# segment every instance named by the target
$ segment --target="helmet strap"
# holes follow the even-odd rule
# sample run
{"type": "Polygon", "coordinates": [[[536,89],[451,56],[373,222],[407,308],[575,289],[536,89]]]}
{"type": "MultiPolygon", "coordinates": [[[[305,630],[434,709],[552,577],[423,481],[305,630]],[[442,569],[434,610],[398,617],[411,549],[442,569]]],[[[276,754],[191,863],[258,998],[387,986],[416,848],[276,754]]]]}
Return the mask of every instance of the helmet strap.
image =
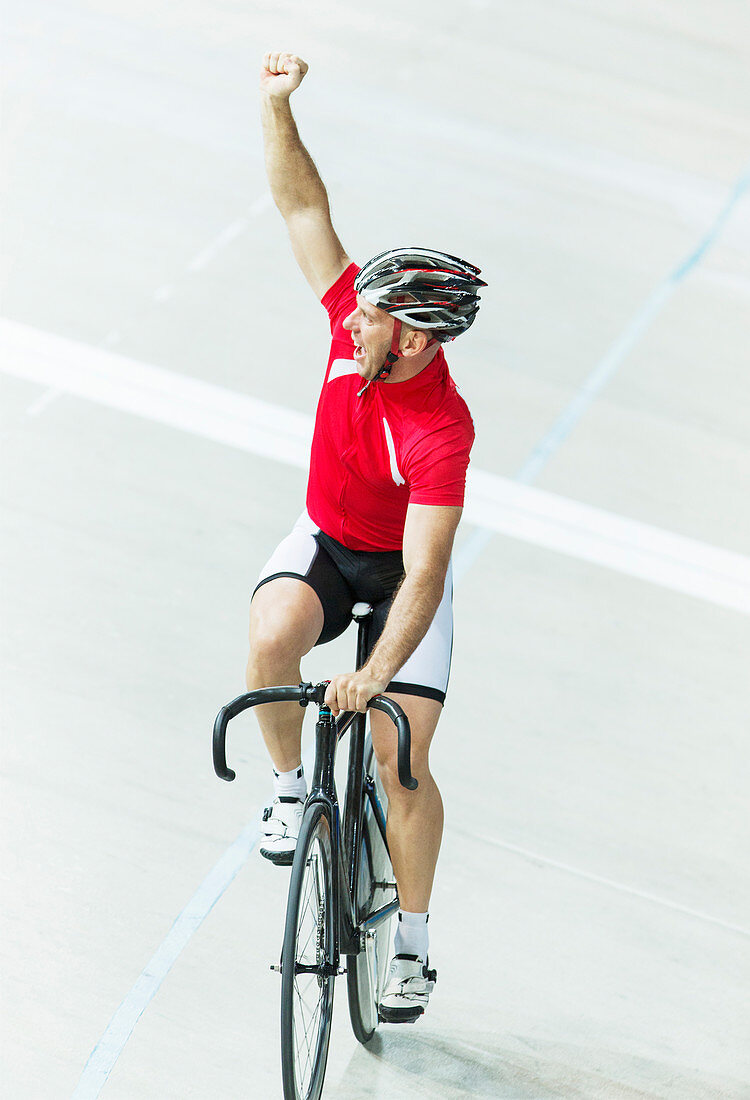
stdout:
{"type": "Polygon", "coordinates": [[[390,350],[387,354],[385,360],[384,365],[376,376],[376,380],[384,380],[389,376],[393,367],[399,358],[398,354],[402,327],[402,323],[397,317],[394,321],[394,325],[390,350]]]}
{"type": "Polygon", "coordinates": [[[369,386],[372,381],[384,380],[388,378],[393,367],[399,358],[398,351],[399,348],[402,323],[399,319],[394,319],[394,325],[390,350],[386,355],[384,363],[380,370],[374,379],[368,380],[364,387],[358,392],[357,397],[361,396],[369,386]]]}

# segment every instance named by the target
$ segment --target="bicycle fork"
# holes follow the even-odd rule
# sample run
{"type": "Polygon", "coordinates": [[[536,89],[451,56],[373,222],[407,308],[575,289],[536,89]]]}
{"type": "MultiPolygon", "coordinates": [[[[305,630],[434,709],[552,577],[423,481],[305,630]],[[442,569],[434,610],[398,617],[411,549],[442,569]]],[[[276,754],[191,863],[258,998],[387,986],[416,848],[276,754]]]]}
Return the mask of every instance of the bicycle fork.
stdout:
{"type": "MultiPolygon", "coordinates": [[[[354,719],[351,715],[340,729],[328,707],[321,706],[315,728],[316,753],[311,789],[305,804],[305,814],[316,804],[322,805],[330,828],[332,873],[331,880],[331,897],[334,916],[333,933],[330,956],[315,967],[303,969],[316,971],[321,977],[338,976],[347,972],[340,967],[342,941],[345,954],[354,953],[349,950],[357,937],[348,905],[342,906],[342,898],[349,900],[349,891],[343,872],[340,811],[335,789],[335,759],[338,740],[354,719]]],[[[281,966],[272,964],[270,968],[281,973],[281,966]]]]}

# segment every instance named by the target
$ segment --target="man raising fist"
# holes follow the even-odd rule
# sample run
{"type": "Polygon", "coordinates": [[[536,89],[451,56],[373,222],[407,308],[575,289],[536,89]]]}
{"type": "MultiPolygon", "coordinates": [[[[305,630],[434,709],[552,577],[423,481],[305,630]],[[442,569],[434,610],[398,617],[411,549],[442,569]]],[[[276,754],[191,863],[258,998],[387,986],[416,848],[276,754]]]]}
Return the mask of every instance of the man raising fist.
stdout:
{"type": "MultiPolygon", "coordinates": [[[[466,472],[474,436],[472,418],[448,371],[443,346],[470,327],[479,308],[479,268],[446,253],[416,246],[385,250],[360,267],[347,255],[332,225],[327,192],[312,159],[300,140],[289,99],[308,73],[308,64],[292,53],[269,53],[264,58],[260,81],[266,171],[274,200],[285,221],[297,264],[329,316],[332,343],[316,415],[305,511],[263,568],[251,604],[247,690],[301,681],[300,660],[312,647],[337,637],[349,625],[353,604],[362,600],[374,605],[370,652],[364,667],[333,677],[325,698],[332,711],[359,710],[377,693],[387,694],[406,711],[412,730],[412,771],[419,784],[416,791],[405,790],[398,781],[395,737],[383,714],[371,714],[372,740],[388,802],[388,839],[400,903],[394,958],[380,1009],[386,1022],[411,1022],[424,1012],[436,977],[428,966],[428,908],[443,827],[443,802],[429,767],[429,748],[446,698],[452,643],[451,551],[463,504],[466,472]]],[[[260,853],[276,864],[291,864],[307,789],[299,754],[303,713],[297,704],[278,703],[259,708],[259,723],[274,766],[275,798],[266,815],[260,853]]]]}

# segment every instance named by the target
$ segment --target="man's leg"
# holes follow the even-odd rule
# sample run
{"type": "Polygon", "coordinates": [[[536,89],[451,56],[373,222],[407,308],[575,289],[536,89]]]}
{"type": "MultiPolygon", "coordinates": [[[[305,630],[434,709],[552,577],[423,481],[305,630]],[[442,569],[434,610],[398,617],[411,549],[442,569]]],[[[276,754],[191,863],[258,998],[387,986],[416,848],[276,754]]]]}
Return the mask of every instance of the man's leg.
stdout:
{"type": "Polygon", "coordinates": [[[428,968],[428,944],[427,921],[430,898],[443,827],[443,808],[441,796],[429,768],[429,748],[442,707],[437,701],[422,697],[389,692],[388,696],[398,703],[406,713],[411,727],[411,770],[418,782],[416,791],[408,791],[399,783],[397,767],[397,737],[395,727],[385,716],[376,712],[372,713],[372,735],[380,773],[389,802],[387,829],[389,848],[399,894],[399,919],[388,981],[379,1006],[381,1018],[391,1023],[414,1022],[425,1010],[437,975],[428,968]]]}
{"type": "MultiPolygon", "coordinates": [[[[323,628],[324,614],[320,599],[310,585],[296,578],[278,577],[262,585],[253,596],[250,612],[250,647],[246,675],[248,691],[264,687],[299,683],[301,679],[300,659],[315,646],[323,628]]],[[[304,710],[296,703],[275,703],[262,705],[256,712],[263,736],[274,766],[278,772],[287,772],[299,766],[301,761],[300,741],[304,710]]]]}
{"type": "MultiPolygon", "coordinates": [[[[246,676],[248,690],[301,682],[300,659],[314,646],[323,628],[324,615],[319,596],[306,582],[289,577],[278,577],[262,585],[252,598],[250,618],[250,649],[246,676]]],[[[263,736],[274,766],[274,800],[264,813],[259,851],[263,857],[278,865],[288,865],[292,862],[303,811],[306,785],[301,765],[301,733],[304,711],[297,703],[275,703],[261,705],[256,712],[263,736]]]]}
{"type": "MultiPolygon", "coordinates": [[[[402,910],[413,913],[427,913],[443,827],[443,809],[442,800],[429,767],[429,749],[442,709],[442,704],[428,693],[446,692],[449,675],[452,646],[452,570],[448,569],[442,599],[431,625],[418,647],[397,674],[393,688],[387,695],[399,704],[406,714],[410,722],[412,771],[419,784],[414,792],[402,788],[398,780],[395,726],[384,714],[375,712],[371,716],[373,743],[385,789],[389,799],[388,839],[402,910]],[[423,687],[428,694],[399,693],[399,684],[423,687]]],[[[390,604],[383,604],[375,610],[381,618],[383,610],[390,611],[390,604]]]]}
{"type": "Polygon", "coordinates": [[[442,710],[441,704],[432,699],[388,692],[388,696],[401,706],[408,717],[411,729],[411,749],[412,773],[418,781],[418,789],[410,791],[401,786],[398,778],[396,728],[383,713],[371,712],[371,731],[380,774],[389,803],[387,830],[389,847],[402,910],[415,913],[427,913],[442,835],[443,823],[443,805],[439,790],[429,768],[429,747],[442,710]]]}

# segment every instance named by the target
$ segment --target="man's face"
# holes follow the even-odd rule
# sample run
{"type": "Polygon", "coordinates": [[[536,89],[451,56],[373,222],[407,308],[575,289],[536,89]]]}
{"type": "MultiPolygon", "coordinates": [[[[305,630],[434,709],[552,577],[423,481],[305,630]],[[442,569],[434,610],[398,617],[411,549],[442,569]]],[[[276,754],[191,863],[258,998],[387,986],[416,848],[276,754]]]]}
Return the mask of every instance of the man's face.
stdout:
{"type": "Polygon", "coordinates": [[[391,315],[367,302],[361,295],[357,295],[357,307],[343,322],[344,329],[351,332],[355,348],[354,360],[359,374],[365,379],[369,380],[375,378],[383,366],[391,345],[394,323],[391,315]]]}

